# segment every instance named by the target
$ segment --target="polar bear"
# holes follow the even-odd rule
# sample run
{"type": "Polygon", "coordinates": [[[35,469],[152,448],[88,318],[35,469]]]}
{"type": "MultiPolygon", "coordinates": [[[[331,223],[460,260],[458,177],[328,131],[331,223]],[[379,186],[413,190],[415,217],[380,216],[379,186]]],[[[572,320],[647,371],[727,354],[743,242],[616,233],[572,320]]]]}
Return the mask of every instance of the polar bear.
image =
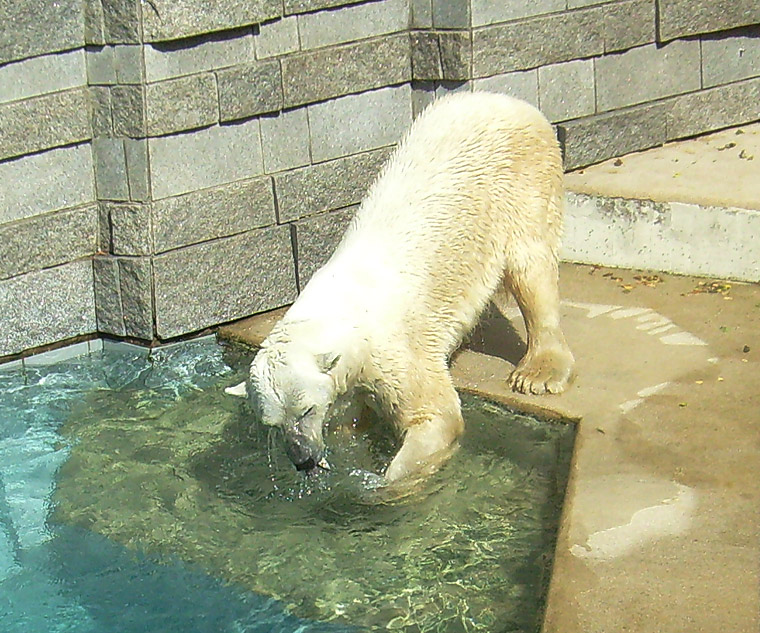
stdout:
{"type": "Polygon", "coordinates": [[[434,102],[422,112],[374,182],[332,257],[313,277],[265,341],[250,366],[247,393],[264,424],[283,428],[288,454],[297,469],[310,472],[329,467],[324,458],[323,428],[335,399],[349,391],[367,394],[396,429],[403,442],[384,474],[389,482],[398,480],[445,456],[464,430],[459,400],[448,367],[450,357],[491,299],[503,313],[512,294],[518,302],[527,328],[527,352],[507,380],[514,390],[526,393],[562,392],[570,378],[574,360],[560,328],[557,259],[563,197],[561,154],[551,125],[533,106],[508,96],[477,92],[447,96],[434,102]]]}

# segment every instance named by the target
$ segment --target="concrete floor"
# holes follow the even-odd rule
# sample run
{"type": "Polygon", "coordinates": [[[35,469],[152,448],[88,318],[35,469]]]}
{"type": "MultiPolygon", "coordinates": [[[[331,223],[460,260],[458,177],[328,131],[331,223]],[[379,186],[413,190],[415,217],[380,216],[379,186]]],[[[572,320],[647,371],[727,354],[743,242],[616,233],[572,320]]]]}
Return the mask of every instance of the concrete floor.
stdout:
{"type": "MultiPolygon", "coordinates": [[[[477,348],[485,343],[495,357],[464,351],[453,367],[460,386],[499,395],[518,408],[544,407],[580,420],[544,629],[546,633],[638,632],[758,632],[760,625],[760,399],[758,394],[760,347],[760,286],[745,284],[707,286],[704,279],[647,273],[566,264],[562,269],[563,309],[564,328],[577,360],[577,378],[564,395],[543,397],[518,396],[505,390],[504,381],[518,355],[520,345],[500,318],[487,319],[472,341],[477,348]]],[[[522,338],[524,331],[516,312],[513,323],[522,338]]]]}
{"type": "MultiPolygon", "coordinates": [[[[758,633],[760,625],[760,285],[565,263],[560,270],[564,331],[577,360],[577,376],[566,393],[558,396],[522,396],[506,390],[506,378],[524,350],[524,328],[516,307],[510,321],[488,314],[455,359],[451,368],[459,387],[484,393],[524,410],[556,414],[577,420],[577,439],[543,630],[547,633],[714,633],[758,633]]],[[[628,156],[567,175],[567,189],[591,195],[760,209],[760,124],[628,156]]],[[[258,343],[282,312],[274,312],[220,330],[223,337],[258,343]]]]}
{"type": "Polygon", "coordinates": [[[679,202],[760,210],[760,123],[725,130],[689,140],[669,143],[661,147],[634,153],[567,174],[566,187],[573,192],[604,196],[652,200],[656,202],[679,202]]]}

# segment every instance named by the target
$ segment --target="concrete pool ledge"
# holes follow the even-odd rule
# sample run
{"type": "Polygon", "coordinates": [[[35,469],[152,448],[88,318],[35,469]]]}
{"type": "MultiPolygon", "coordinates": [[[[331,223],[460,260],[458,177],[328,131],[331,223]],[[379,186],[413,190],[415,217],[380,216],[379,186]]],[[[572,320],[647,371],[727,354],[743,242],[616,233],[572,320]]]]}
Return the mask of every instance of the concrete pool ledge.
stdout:
{"type": "Polygon", "coordinates": [[[760,147],[760,122],[635,153],[566,174],[566,216],[562,255],[564,260],[624,267],[646,266],[653,269],[757,282],[760,275],[760,147]]]}
{"type": "MultiPolygon", "coordinates": [[[[451,366],[459,388],[488,395],[526,412],[577,421],[577,436],[543,630],[548,633],[729,631],[756,632],[760,623],[760,598],[758,594],[760,547],[760,412],[758,389],[760,333],[752,324],[760,315],[760,287],[753,284],[710,283],[698,278],[566,264],[560,269],[563,304],[563,326],[577,360],[577,376],[566,393],[559,396],[524,396],[508,391],[505,380],[524,348],[524,330],[517,309],[510,321],[488,314],[451,366]]],[[[221,338],[257,344],[281,314],[281,310],[220,329],[221,338]]]]}

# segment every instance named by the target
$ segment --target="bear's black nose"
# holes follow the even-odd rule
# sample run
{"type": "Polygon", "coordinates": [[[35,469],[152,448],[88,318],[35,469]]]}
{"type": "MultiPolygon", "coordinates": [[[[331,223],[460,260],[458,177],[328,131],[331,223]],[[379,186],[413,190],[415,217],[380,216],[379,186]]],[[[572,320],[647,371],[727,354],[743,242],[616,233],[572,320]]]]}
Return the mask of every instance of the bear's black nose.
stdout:
{"type": "Polygon", "coordinates": [[[315,461],[311,456],[307,460],[301,463],[295,464],[295,468],[299,471],[305,471],[310,472],[316,469],[317,465],[315,461]]]}

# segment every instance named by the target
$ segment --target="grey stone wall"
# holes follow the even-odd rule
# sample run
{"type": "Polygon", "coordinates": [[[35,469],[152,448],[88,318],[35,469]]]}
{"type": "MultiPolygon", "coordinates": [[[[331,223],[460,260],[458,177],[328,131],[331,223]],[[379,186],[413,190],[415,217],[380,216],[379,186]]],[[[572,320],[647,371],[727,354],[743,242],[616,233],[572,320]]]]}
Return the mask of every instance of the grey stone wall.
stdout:
{"type": "Polygon", "coordinates": [[[565,148],[566,168],[573,169],[632,151],[644,149],[672,140],[760,119],[760,26],[760,4],[754,0],[725,2],[685,0],[647,0],[569,1],[545,0],[538,2],[495,3],[488,0],[471,0],[472,72],[474,88],[512,93],[537,105],[558,126],[565,148]]]}
{"type": "Polygon", "coordinates": [[[20,0],[0,5],[0,322],[0,357],[92,332],[147,341],[171,338],[289,303],[331,251],[367,187],[420,108],[448,90],[483,89],[513,94],[539,106],[558,127],[569,169],[622,153],[760,118],[760,5],[754,0],[549,0],[496,2],[492,0],[179,0],[20,0]]]}

